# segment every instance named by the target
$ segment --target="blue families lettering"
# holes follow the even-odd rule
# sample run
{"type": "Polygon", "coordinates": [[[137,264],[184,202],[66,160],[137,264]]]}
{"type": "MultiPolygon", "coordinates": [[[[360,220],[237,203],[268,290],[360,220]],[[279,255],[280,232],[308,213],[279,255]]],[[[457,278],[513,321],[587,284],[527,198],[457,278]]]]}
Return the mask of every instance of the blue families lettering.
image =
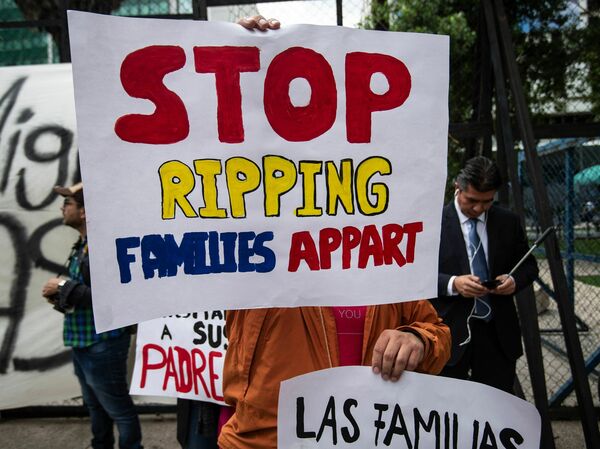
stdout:
{"type": "Polygon", "coordinates": [[[179,244],[172,234],[152,234],[141,237],[116,238],[115,243],[121,283],[129,283],[132,278],[132,266],[141,268],[145,280],[153,277],[157,274],[159,278],[176,276],[181,266],[186,275],[200,275],[218,273],[251,272],[266,273],[272,271],[276,264],[276,254],[265,244],[274,238],[274,233],[269,231],[256,234],[255,232],[211,232],[185,232],[179,244]]]}

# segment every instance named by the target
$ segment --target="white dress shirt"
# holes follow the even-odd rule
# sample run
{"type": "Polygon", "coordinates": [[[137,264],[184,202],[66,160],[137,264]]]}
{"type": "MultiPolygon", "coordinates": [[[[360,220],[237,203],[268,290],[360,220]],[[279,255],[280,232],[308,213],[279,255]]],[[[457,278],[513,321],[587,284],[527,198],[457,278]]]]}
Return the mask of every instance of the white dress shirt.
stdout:
{"type": "MultiPolygon", "coordinates": [[[[469,239],[469,217],[462,213],[458,204],[456,197],[454,198],[454,204],[460,223],[465,246],[469,260],[469,264],[472,275],[472,262],[476,249],[471,247],[469,239]]],[[[477,232],[479,236],[482,248],[483,248],[487,263],[489,268],[488,251],[488,239],[486,225],[486,211],[477,217],[477,232]]],[[[452,276],[448,282],[447,291],[447,295],[450,296],[458,295],[458,292],[453,288],[454,280],[457,276],[452,276]]]]}

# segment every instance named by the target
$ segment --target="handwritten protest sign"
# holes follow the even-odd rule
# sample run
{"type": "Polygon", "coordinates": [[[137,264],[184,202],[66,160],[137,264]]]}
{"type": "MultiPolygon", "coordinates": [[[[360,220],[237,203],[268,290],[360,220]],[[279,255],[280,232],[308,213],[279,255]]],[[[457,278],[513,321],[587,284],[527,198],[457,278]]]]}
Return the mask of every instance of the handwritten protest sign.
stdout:
{"type": "Polygon", "coordinates": [[[278,418],[278,447],[288,449],[335,448],[371,449],[375,447],[434,448],[459,449],[463,448],[538,449],[541,432],[541,421],[537,411],[533,405],[507,393],[482,384],[436,376],[405,372],[397,383],[383,381],[381,376],[373,374],[369,367],[341,367],[315,372],[282,382],[280,390],[278,418]]]}
{"type": "Polygon", "coordinates": [[[136,359],[130,390],[131,394],[180,397],[224,404],[222,393],[222,376],[225,353],[227,346],[227,338],[225,332],[225,311],[207,312],[191,313],[152,320],[138,324],[136,359]]]}
{"type": "Polygon", "coordinates": [[[96,325],[99,331],[183,311],[281,306],[389,303],[435,296],[441,212],[446,175],[448,71],[448,38],[444,36],[355,30],[340,27],[290,26],[274,32],[253,32],[231,24],[109,17],[71,11],[69,19],[82,172],[85,188],[96,325]]]}

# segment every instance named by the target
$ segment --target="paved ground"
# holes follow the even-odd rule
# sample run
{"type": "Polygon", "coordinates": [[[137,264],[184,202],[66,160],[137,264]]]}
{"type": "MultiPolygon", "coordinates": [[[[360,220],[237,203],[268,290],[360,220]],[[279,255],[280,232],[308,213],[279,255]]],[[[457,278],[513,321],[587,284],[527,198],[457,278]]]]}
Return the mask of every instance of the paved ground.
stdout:
{"type": "MultiPolygon", "coordinates": [[[[84,449],[89,448],[89,420],[85,418],[47,418],[43,419],[20,419],[0,421],[0,449],[23,449],[27,448],[44,449],[84,449]]],[[[142,415],[142,421],[145,449],[178,449],[178,445],[175,437],[175,417],[171,414],[165,415],[142,415]]],[[[553,428],[557,449],[577,449],[585,447],[580,423],[576,421],[554,421],[553,428]]]]}

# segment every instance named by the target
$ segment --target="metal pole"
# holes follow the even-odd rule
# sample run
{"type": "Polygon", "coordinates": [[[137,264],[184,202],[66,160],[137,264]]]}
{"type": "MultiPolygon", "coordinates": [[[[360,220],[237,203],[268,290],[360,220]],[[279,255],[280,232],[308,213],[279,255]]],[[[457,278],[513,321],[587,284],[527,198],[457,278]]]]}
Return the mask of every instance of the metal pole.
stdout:
{"type": "Polygon", "coordinates": [[[337,25],[339,26],[343,26],[343,0],[336,0],[336,13],[337,25]]]}
{"type": "Polygon", "coordinates": [[[570,301],[573,306],[575,298],[574,293],[574,254],[575,250],[574,245],[575,236],[574,221],[574,187],[573,178],[574,172],[573,157],[574,149],[571,147],[565,151],[565,182],[567,194],[564,213],[565,225],[566,257],[565,266],[566,264],[566,278],[570,301]]]}
{"type": "MultiPolygon", "coordinates": [[[[570,366],[576,386],[577,397],[582,416],[582,423],[587,449],[600,448],[600,434],[598,430],[598,420],[594,409],[591,392],[585,371],[583,355],[578,337],[573,310],[568,300],[569,296],[556,236],[552,234],[546,241],[545,248],[556,294],[558,307],[569,357],[570,366]]],[[[502,46],[502,51],[515,104],[517,121],[526,153],[526,161],[532,182],[536,206],[541,226],[545,229],[553,225],[551,213],[549,208],[546,187],[542,178],[542,168],[537,153],[533,131],[513,48],[511,35],[502,0],[493,0],[502,46]]],[[[491,0],[483,0],[486,4],[491,0]]]]}
{"type": "Polygon", "coordinates": [[[207,0],[192,0],[192,9],[193,19],[196,20],[207,20],[207,0]]]}
{"type": "Polygon", "coordinates": [[[59,4],[60,12],[60,42],[56,44],[58,44],[59,53],[59,57],[61,62],[70,62],[70,55],[68,26],[67,15],[68,4],[68,0],[60,0],[59,4]]]}
{"type": "MultiPolygon", "coordinates": [[[[528,363],[535,403],[542,419],[542,427],[540,447],[544,449],[551,449],[555,448],[549,412],[539,328],[533,286],[529,286],[517,295],[517,304],[528,363]]],[[[511,127],[507,93],[504,84],[504,72],[502,67],[498,37],[491,4],[489,0],[483,0],[483,6],[496,89],[497,120],[498,126],[497,132],[499,145],[498,152],[504,153],[512,188],[515,208],[521,218],[522,224],[525,228],[523,199],[517,171],[518,162],[514,148],[514,140],[511,127]]]]}

